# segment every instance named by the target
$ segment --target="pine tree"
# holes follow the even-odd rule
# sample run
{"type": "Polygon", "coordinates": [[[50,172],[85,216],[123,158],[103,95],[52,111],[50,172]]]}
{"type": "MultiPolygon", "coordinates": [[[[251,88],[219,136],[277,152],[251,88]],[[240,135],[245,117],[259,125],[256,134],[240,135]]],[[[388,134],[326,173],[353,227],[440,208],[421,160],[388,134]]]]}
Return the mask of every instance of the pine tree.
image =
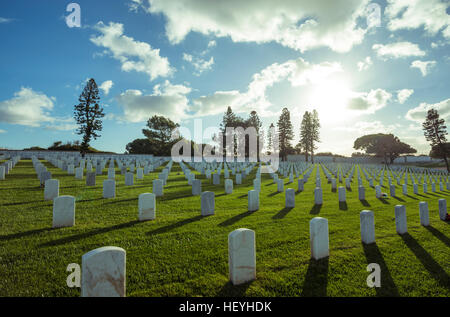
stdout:
{"type": "Polygon", "coordinates": [[[282,160],[286,160],[288,152],[292,149],[291,143],[293,136],[292,124],[290,120],[290,113],[287,108],[283,108],[282,112],[279,119],[277,123],[278,129],[279,139],[280,153],[282,160]]]}
{"type": "Polygon", "coordinates": [[[310,151],[311,151],[310,146],[310,137],[312,128],[311,123],[312,122],[311,118],[311,114],[307,111],[306,110],[303,116],[300,128],[300,139],[299,143],[302,149],[303,148],[304,149],[306,162],[307,161],[308,163],[308,159],[310,151]]]}
{"type": "Polygon", "coordinates": [[[76,132],[80,135],[83,135],[83,139],[81,144],[80,151],[83,158],[89,149],[89,144],[92,139],[96,139],[101,136],[96,132],[102,130],[102,123],[101,118],[104,118],[103,108],[100,107],[98,103],[100,99],[99,92],[95,79],[91,78],[85,87],[79,98],[79,104],[74,106],[74,117],[79,127],[76,132]]]}
{"type": "Polygon", "coordinates": [[[422,124],[426,140],[429,141],[432,148],[436,146],[440,147],[440,152],[442,153],[442,157],[446,163],[447,171],[450,172],[446,149],[445,144],[447,140],[446,137],[447,133],[446,129],[445,120],[440,118],[438,112],[434,109],[428,110],[426,119],[424,123],[422,124]]]}
{"type": "Polygon", "coordinates": [[[320,132],[319,133],[320,127],[320,123],[317,111],[313,109],[311,120],[311,129],[310,142],[311,160],[313,164],[314,162],[314,150],[318,148],[317,147],[314,142],[320,142],[320,136],[319,138],[320,132]]]}
{"type": "MultiPolygon", "coordinates": [[[[249,117],[246,122],[246,126],[249,127],[254,127],[256,131],[257,135],[256,134],[257,139],[257,143],[256,154],[257,160],[259,163],[260,157],[259,159],[260,147],[259,137],[261,131],[262,123],[256,111],[252,111],[249,117]]],[[[249,141],[246,140],[246,148],[249,148],[249,141]]],[[[250,154],[248,155],[252,154],[254,153],[248,153],[250,154]]]]}
{"type": "Polygon", "coordinates": [[[267,135],[268,144],[267,149],[267,153],[268,155],[272,154],[273,140],[273,136],[274,130],[275,128],[273,123],[270,124],[267,135]]]}

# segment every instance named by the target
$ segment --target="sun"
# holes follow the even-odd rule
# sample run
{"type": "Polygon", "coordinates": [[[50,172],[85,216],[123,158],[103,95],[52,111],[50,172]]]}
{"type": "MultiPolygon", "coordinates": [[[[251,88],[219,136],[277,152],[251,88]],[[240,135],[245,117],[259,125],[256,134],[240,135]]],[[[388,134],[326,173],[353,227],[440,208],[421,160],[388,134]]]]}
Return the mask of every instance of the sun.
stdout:
{"type": "Polygon", "coordinates": [[[337,79],[327,79],[311,87],[311,91],[309,99],[309,104],[312,109],[318,109],[320,119],[324,121],[341,121],[349,118],[350,114],[349,110],[347,109],[347,105],[352,93],[348,81],[342,78],[337,79]]]}

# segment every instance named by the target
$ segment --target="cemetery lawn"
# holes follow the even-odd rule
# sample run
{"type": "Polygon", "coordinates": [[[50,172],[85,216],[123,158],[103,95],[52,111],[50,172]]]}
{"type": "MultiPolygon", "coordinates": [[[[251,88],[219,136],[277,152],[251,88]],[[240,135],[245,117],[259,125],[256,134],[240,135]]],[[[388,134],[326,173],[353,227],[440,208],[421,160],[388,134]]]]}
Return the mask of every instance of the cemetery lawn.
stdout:
{"type": "MultiPolygon", "coordinates": [[[[212,181],[202,177],[202,190],[215,191],[215,216],[200,217],[200,196],[191,196],[191,190],[178,164],[174,164],[162,197],[157,198],[156,221],[138,222],[138,194],[152,191],[152,182],[163,167],[135,181],[135,186],[124,187],[124,177],[116,167],[116,199],[102,199],[102,183],[107,177],[107,169],[97,178],[95,187],[85,187],[85,180],[79,180],[43,161],[54,178],[60,180],[60,195],[71,195],[76,197],[75,227],[52,229],[52,201],[43,201],[44,195],[30,160],[21,160],[0,184],[0,296],[80,296],[80,288],[69,288],[66,283],[68,263],[80,263],[84,253],[103,246],[117,246],[126,250],[126,296],[446,296],[450,296],[450,224],[438,219],[438,198],[450,198],[450,191],[439,192],[424,194],[420,185],[418,195],[414,195],[412,185],[408,185],[409,196],[402,195],[402,186],[396,185],[397,198],[376,199],[374,190],[363,177],[367,201],[358,200],[356,172],[352,184],[352,191],[347,191],[347,203],[339,204],[337,192],[333,192],[321,170],[324,205],[314,207],[315,167],[303,192],[296,193],[296,206],[292,209],[284,209],[285,193],[278,193],[269,175],[261,174],[260,210],[254,212],[247,212],[247,192],[252,189],[256,168],[244,181],[242,185],[235,185],[233,194],[225,196],[222,176],[220,187],[212,185],[212,181]],[[239,227],[255,230],[257,280],[235,287],[228,282],[228,234],[239,227]],[[319,261],[310,260],[309,231],[309,220],[318,216],[327,218],[329,223],[330,257],[319,261]],[[376,244],[366,245],[361,244],[359,212],[366,209],[374,211],[376,244]],[[401,236],[396,233],[394,207],[398,204],[406,205],[408,233],[401,236]],[[369,272],[365,270],[369,263],[378,263],[381,268],[381,288],[369,288],[366,283],[369,272]],[[425,228],[419,224],[419,201],[428,201],[431,225],[425,228]]],[[[290,184],[285,178],[285,188],[297,188],[297,180],[290,184]]],[[[383,192],[389,193],[388,187],[383,187],[383,192]]],[[[387,175],[384,184],[388,186],[387,175]]]]}

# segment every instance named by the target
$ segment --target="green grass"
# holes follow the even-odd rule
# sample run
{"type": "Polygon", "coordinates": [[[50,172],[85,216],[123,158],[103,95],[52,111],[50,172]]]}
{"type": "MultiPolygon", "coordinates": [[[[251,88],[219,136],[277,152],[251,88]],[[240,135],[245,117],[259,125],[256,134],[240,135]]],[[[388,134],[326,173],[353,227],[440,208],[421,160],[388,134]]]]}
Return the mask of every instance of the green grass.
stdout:
{"type": "MultiPolygon", "coordinates": [[[[253,188],[255,169],[242,185],[235,185],[233,195],[224,195],[223,178],[220,186],[213,186],[211,182],[203,177],[202,191],[215,191],[215,216],[200,217],[200,196],[191,196],[191,190],[178,164],[174,164],[162,197],[157,198],[156,221],[137,222],[138,194],[152,191],[152,182],[163,167],[145,176],[143,181],[135,181],[135,186],[124,187],[124,176],[116,169],[116,199],[102,199],[102,182],[108,176],[97,176],[97,187],[85,187],[85,180],[78,180],[44,162],[55,178],[60,180],[60,195],[72,195],[76,197],[76,225],[70,228],[52,229],[52,202],[43,201],[43,193],[30,160],[21,160],[4,181],[0,181],[0,296],[79,296],[80,290],[66,286],[66,266],[71,263],[80,263],[83,254],[98,247],[117,246],[127,251],[126,296],[446,296],[450,296],[450,224],[439,220],[437,199],[450,197],[450,191],[423,194],[419,185],[419,196],[413,194],[412,185],[407,186],[410,196],[402,196],[401,186],[396,186],[398,198],[376,199],[374,190],[363,177],[367,201],[359,202],[355,172],[351,191],[347,191],[347,203],[339,205],[337,192],[333,192],[321,170],[324,205],[320,208],[314,207],[315,167],[303,192],[296,193],[296,207],[290,210],[284,208],[284,193],[276,193],[276,186],[268,175],[263,174],[260,197],[260,211],[247,212],[247,191],[253,188]],[[256,231],[256,252],[257,280],[235,288],[228,281],[228,234],[238,228],[248,228],[256,231]],[[309,220],[317,216],[327,218],[329,222],[330,257],[320,261],[310,260],[309,233],[309,220]],[[364,209],[373,210],[375,215],[376,244],[365,246],[360,241],[359,212],[364,209]],[[394,207],[399,203],[407,206],[408,235],[400,236],[395,231],[394,207]],[[374,262],[381,266],[381,288],[370,288],[366,286],[367,264],[374,262]],[[418,203],[428,200],[431,226],[427,228],[420,225],[418,203]]],[[[293,184],[286,184],[285,188],[298,188],[295,179],[293,184]]]]}

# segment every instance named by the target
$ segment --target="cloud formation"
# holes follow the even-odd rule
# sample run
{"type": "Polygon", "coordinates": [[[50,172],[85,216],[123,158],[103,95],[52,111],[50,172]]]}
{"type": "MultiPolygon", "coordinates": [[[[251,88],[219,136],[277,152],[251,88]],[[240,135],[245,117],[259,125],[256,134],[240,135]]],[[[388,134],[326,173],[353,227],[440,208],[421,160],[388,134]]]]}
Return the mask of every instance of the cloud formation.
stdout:
{"type": "Polygon", "coordinates": [[[109,80],[108,80],[104,82],[99,86],[99,90],[100,89],[105,93],[103,94],[108,95],[110,90],[114,84],[113,81],[109,80]]]}
{"type": "Polygon", "coordinates": [[[169,81],[165,81],[165,83],[161,85],[155,85],[152,94],[145,94],[139,90],[128,90],[116,97],[117,101],[122,108],[124,113],[122,117],[118,119],[129,122],[144,122],[154,115],[166,116],[177,122],[187,116],[186,112],[188,109],[188,98],[185,96],[191,92],[191,88],[181,85],[172,85],[169,81]]]}
{"type": "Polygon", "coordinates": [[[412,89],[402,89],[397,91],[397,101],[401,104],[403,104],[414,92],[414,90],[412,89]]]}
{"type": "Polygon", "coordinates": [[[433,109],[437,110],[441,118],[442,118],[448,123],[450,120],[450,98],[434,104],[430,104],[423,102],[418,106],[414,108],[409,110],[406,115],[406,119],[413,121],[420,122],[420,123],[424,122],[427,114],[427,110],[433,109]]]}
{"type": "Polygon", "coordinates": [[[371,47],[377,54],[381,58],[385,60],[389,58],[400,58],[412,56],[425,56],[427,53],[423,52],[417,44],[405,41],[401,42],[391,43],[386,45],[380,44],[375,44],[371,47]]]}
{"type": "Polygon", "coordinates": [[[157,0],[134,0],[134,4],[147,5],[146,11],[152,14],[162,14],[167,18],[166,29],[166,35],[171,43],[180,43],[191,32],[196,32],[206,35],[213,35],[217,37],[229,37],[235,42],[251,42],[262,43],[275,42],[287,47],[303,52],[318,47],[328,47],[337,52],[347,52],[355,45],[360,44],[367,30],[357,25],[358,18],[365,17],[368,0],[351,0],[317,1],[302,0],[292,1],[226,0],[181,0],[177,1],[157,0]]]}
{"type": "Polygon", "coordinates": [[[214,58],[212,57],[208,60],[200,59],[202,58],[195,57],[189,54],[183,53],[183,60],[187,61],[188,62],[194,67],[195,71],[193,74],[196,76],[200,76],[203,72],[210,70],[211,70],[214,63],[214,58]]]}
{"type": "Polygon", "coordinates": [[[373,89],[369,92],[357,93],[353,93],[353,96],[349,100],[347,108],[351,110],[355,110],[367,114],[371,114],[383,108],[387,105],[387,102],[391,100],[392,94],[383,89],[377,88],[379,89],[373,89]]]}
{"type": "Polygon", "coordinates": [[[159,77],[166,77],[172,74],[174,71],[166,57],[161,57],[159,49],[152,48],[148,43],[137,41],[130,37],[124,35],[124,31],[123,24],[111,22],[106,26],[103,22],[98,22],[94,28],[102,34],[98,36],[93,36],[90,38],[91,42],[100,47],[106,48],[114,59],[120,60],[121,65],[121,69],[126,72],[134,71],[146,73],[152,81],[159,77]]]}
{"type": "Polygon", "coordinates": [[[53,108],[54,106],[53,102],[54,98],[49,97],[42,93],[36,92],[30,88],[22,87],[19,91],[15,93],[13,98],[6,100],[0,102],[0,122],[23,125],[33,127],[38,127],[45,123],[51,122],[54,120],[49,113],[53,108]]]}
{"type": "Polygon", "coordinates": [[[423,77],[424,77],[428,74],[431,69],[432,68],[436,65],[436,61],[424,61],[416,60],[412,62],[410,66],[412,68],[418,68],[421,72],[423,77]]]}

